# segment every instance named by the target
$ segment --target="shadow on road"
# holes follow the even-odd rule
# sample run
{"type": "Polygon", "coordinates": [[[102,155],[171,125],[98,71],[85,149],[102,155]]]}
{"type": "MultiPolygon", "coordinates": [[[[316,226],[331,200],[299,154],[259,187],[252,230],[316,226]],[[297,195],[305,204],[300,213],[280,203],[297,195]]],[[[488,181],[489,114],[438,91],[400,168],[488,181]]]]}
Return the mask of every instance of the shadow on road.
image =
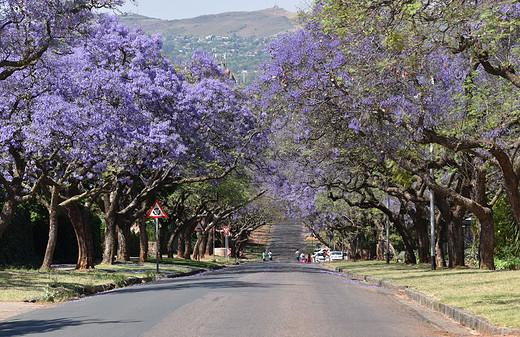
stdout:
{"type": "Polygon", "coordinates": [[[277,263],[268,262],[264,263],[253,263],[214,271],[210,271],[192,276],[173,279],[166,279],[153,283],[140,284],[125,288],[117,289],[116,292],[112,291],[98,294],[94,296],[109,296],[116,293],[137,293],[162,290],[194,289],[198,288],[205,289],[228,289],[276,287],[283,284],[269,283],[271,284],[242,281],[237,279],[243,274],[266,273],[328,273],[329,271],[313,264],[285,263],[277,263]]]}
{"type": "MultiPolygon", "coordinates": [[[[114,321],[90,320],[80,317],[75,318],[65,318],[49,320],[19,320],[0,323],[0,336],[23,336],[28,334],[43,333],[47,333],[57,331],[67,327],[81,327],[92,324],[122,324],[131,322],[129,321],[114,321]]],[[[135,320],[131,321],[135,323],[135,320]]]]}

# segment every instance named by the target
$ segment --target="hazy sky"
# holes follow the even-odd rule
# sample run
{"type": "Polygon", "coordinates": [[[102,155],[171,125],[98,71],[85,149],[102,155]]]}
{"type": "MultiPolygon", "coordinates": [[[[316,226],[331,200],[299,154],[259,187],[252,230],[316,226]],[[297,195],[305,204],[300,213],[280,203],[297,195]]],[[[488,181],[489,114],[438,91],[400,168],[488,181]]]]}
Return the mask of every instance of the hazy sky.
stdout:
{"type": "Polygon", "coordinates": [[[131,12],[150,17],[170,20],[174,19],[193,18],[201,15],[212,14],[234,11],[251,11],[269,8],[276,6],[295,12],[299,9],[305,9],[309,0],[137,0],[138,6],[134,5],[130,0],[126,0],[126,4],[122,8],[122,12],[131,12]]]}

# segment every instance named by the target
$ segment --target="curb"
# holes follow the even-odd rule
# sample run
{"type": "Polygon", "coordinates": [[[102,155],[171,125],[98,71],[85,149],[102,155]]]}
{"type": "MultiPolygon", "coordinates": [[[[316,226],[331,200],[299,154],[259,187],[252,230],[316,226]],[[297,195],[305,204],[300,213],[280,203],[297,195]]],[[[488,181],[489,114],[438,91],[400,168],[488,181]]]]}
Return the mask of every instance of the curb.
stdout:
{"type": "Polygon", "coordinates": [[[442,303],[424,294],[409,288],[405,285],[400,285],[386,280],[364,275],[357,274],[349,271],[345,271],[341,268],[335,268],[335,272],[340,272],[352,277],[362,278],[366,282],[380,287],[404,292],[409,299],[418,303],[425,307],[443,314],[451,318],[457,322],[480,333],[488,335],[507,335],[520,336],[520,328],[516,328],[504,327],[492,324],[487,319],[473,314],[467,311],[457,307],[442,303]]]}
{"type": "MultiPolygon", "coordinates": [[[[141,278],[137,277],[133,277],[125,280],[122,285],[116,285],[115,283],[111,283],[102,285],[92,286],[78,287],[73,290],[77,291],[81,295],[89,296],[94,294],[111,290],[118,288],[122,288],[133,285],[138,284],[146,283],[155,281],[160,279],[150,277],[143,277],[141,278]]],[[[167,279],[183,277],[196,275],[200,273],[208,271],[208,269],[195,269],[190,271],[181,273],[170,274],[164,275],[161,279],[167,279]]]]}
{"type": "MultiPolygon", "coordinates": [[[[123,288],[134,285],[139,284],[152,282],[157,281],[161,279],[167,279],[184,277],[196,275],[205,272],[212,270],[217,270],[225,267],[216,267],[218,268],[204,269],[194,269],[186,272],[174,273],[166,273],[166,275],[163,274],[161,278],[143,277],[137,277],[129,278],[125,280],[120,284],[113,283],[109,283],[100,285],[76,287],[72,289],[81,296],[79,297],[89,296],[119,288],[123,288]]],[[[25,300],[22,302],[33,303],[37,302],[39,298],[32,298],[34,299],[25,300]]],[[[68,300],[72,300],[75,298],[71,298],[68,300]]]]}

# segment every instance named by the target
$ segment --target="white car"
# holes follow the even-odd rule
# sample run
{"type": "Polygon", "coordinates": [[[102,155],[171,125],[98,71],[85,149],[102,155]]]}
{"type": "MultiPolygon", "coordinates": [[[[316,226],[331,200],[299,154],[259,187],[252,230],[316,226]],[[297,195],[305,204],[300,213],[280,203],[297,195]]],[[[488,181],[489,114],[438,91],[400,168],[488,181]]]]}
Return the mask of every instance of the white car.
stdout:
{"type": "Polygon", "coordinates": [[[319,248],[321,249],[317,249],[312,256],[315,262],[331,261],[330,258],[330,252],[329,248],[319,248]],[[327,251],[328,253],[328,254],[326,253],[327,251]]]}
{"type": "Polygon", "coordinates": [[[345,254],[343,252],[339,251],[333,251],[331,252],[330,253],[330,259],[333,260],[343,260],[345,258],[345,254]]]}

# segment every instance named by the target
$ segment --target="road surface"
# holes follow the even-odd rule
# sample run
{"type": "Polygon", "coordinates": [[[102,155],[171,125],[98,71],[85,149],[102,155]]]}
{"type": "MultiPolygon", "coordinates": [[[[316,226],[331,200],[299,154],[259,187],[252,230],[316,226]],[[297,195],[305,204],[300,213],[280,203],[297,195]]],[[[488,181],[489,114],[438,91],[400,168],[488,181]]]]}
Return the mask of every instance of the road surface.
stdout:
{"type": "Polygon", "coordinates": [[[272,262],[246,264],[190,277],[172,279],[120,289],[95,296],[21,314],[0,322],[0,336],[86,336],[90,337],[131,336],[254,336],[386,336],[472,336],[476,334],[437,314],[415,304],[396,292],[361,283],[346,276],[323,269],[318,265],[299,263],[292,259],[293,249],[298,240],[276,247],[276,238],[269,243],[275,257],[272,262]]]}

